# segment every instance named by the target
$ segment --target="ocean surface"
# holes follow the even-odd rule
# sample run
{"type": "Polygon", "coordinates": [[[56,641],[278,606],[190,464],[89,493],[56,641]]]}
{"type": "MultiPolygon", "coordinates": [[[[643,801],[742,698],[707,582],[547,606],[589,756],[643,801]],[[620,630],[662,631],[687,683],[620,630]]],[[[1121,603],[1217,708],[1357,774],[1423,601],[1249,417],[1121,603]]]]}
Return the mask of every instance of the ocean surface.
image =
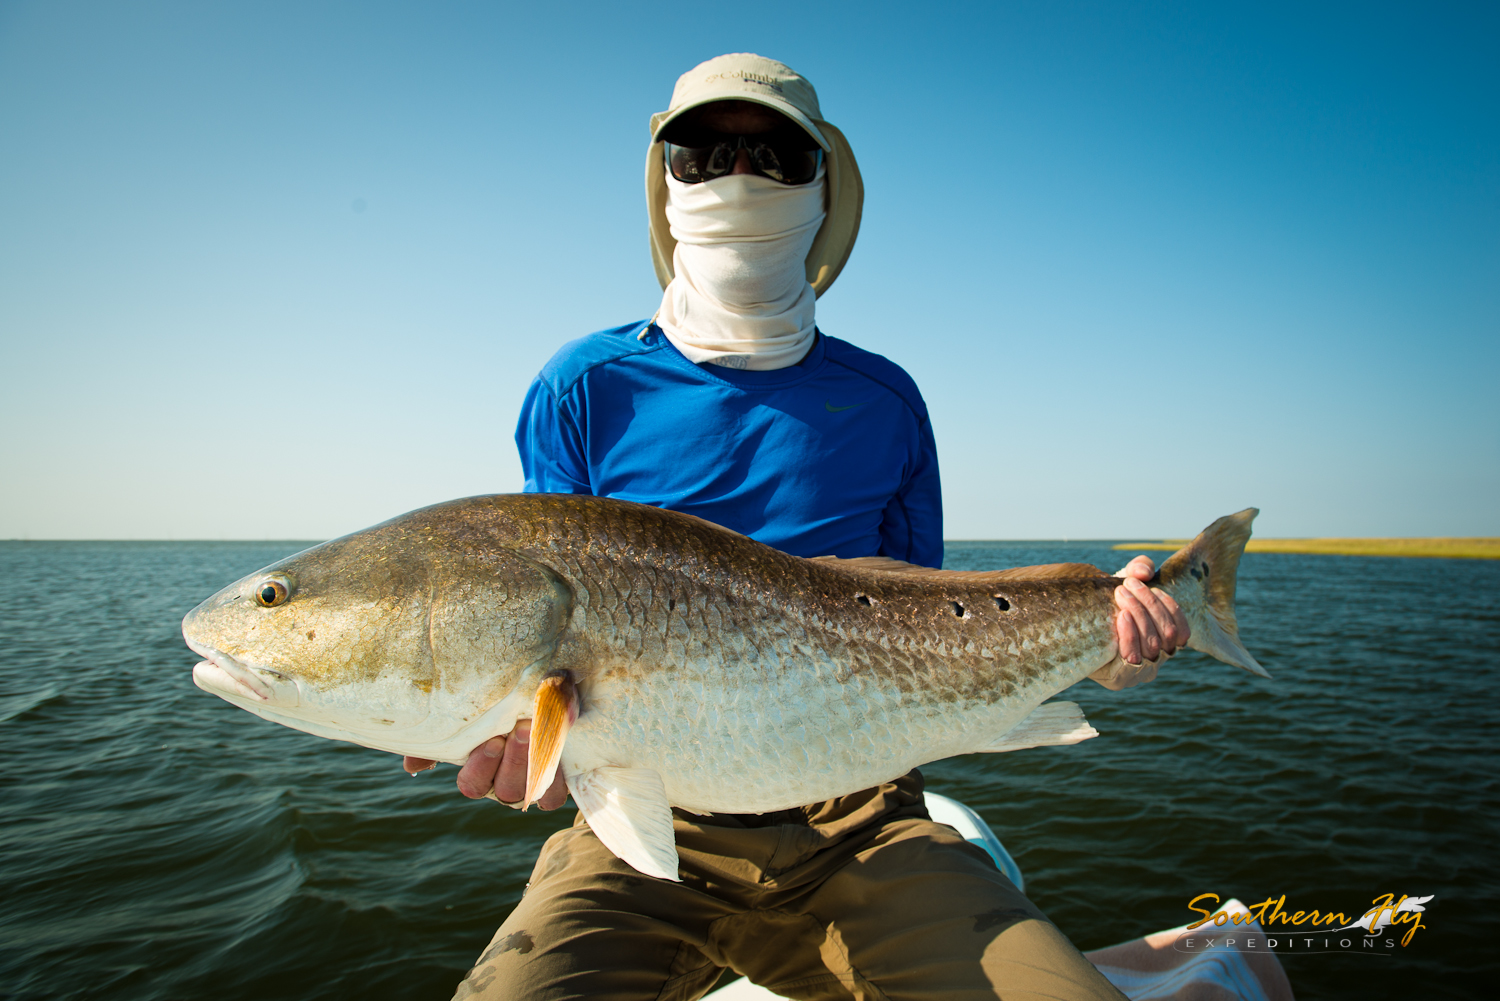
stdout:
{"type": "MultiPolygon", "coordinates": [[[[218,587],[306,545],[302,543],[0,543],[0,734],[7,759],[0,781],[0,996],[13,999],[446,999],[520,895],[541,842],[574,813],[524,814],[456,794],[452,766],[409,779],[394,756],[315,738],[263,721],[194,688],[178,621],[218,587]]],[[[929,786],[979,810],[1018,860],[1030,895],[1081,948],[1092,949],[1193,920],[1187,901],[1204,892],[1253,903],[1286,894],[1288,908],[1363,912],[1379,894],[1434,896],[1410,945],[1374,952],[1284,952],[1281,957],[1299,998],[1488,998],[1500,971],[1500,774],[1495,757],[1500,730],[1500,561],[1249,554],[1241,565],[1240,635],[1275,678],[1262,680],[1190,652],[1172,660],[1156,683],[1114,694],[1086,681],[1071,692],[1103,735],[1079,746],[960,758],[927,767],[929,786]]],[[[983,569],[1052,561],[1125,562],[1104,543],[950,543],[949,568],[983,569]]]]}

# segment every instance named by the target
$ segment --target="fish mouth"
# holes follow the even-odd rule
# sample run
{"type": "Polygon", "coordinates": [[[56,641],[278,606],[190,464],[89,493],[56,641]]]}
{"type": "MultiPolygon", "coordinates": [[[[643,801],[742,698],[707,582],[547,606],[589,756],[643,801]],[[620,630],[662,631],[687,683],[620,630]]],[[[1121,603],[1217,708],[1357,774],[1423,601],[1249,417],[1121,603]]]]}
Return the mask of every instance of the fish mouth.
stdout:
{"type": "Polygon", "coordinates": [[[279,707],[295,707],[300,700],[297,683],[279,672],[266,668],[243,664],[232,656],[215,648],[187,639],[187,644],[193,651],[206,659],[193,667],[193,682],[203,690],[225,698],[275,704],[279,707]]]}

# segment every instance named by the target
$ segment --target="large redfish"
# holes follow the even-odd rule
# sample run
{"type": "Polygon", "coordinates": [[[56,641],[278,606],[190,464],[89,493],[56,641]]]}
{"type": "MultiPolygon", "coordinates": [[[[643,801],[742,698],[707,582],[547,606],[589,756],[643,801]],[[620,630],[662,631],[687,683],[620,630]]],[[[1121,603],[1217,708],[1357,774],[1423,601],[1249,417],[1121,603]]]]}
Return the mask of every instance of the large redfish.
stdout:
{"type": "MultiPolygon", "coordinates": [[[[943,572],[881,559],[799,559],[692,516],[616,500],[570,495],[501,495],[437,504],[291,556],[218,592],[184,618],[187,645],[206,659],[193,670],[197,685],[262,717],[314,734],[408,755],[460,763],[482,741],[533,718],[528,803],[550,784],[558,766],[587,822],[610,849],[644,874],[678,878],[670,807],[705,813],[764,813],[853,793],[949,755],[1075,742],[1096,735],[1075,704],[1042,702],[1118,657],[1113,591],[1120,581],[1086,564],[1065,564],[992,572],[943,572]]],[[[1258,674],[1266,674],[1237,640],[1233,605],[1236,571],[1255,509],[1220,519],[1163,564],[1156,582],[1183,606],[1192,627],[1191,647],[1258,674]]]]}

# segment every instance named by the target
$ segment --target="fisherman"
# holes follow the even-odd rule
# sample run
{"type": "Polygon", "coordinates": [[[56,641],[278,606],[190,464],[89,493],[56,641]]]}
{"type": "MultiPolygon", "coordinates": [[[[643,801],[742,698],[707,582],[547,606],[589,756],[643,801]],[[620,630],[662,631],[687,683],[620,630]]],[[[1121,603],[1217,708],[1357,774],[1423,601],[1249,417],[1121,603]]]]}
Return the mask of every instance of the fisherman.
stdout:
{"type": "MultiPolygon", "coordinates": [[[[937,568],[942,560],[941,498],[934,436],[921,394],[901,367],[817,329],[814,304],[840,274],[858,233],[863,194],[859,170],[843,133],[823,119],[813,86],[786,66],[758,56],[732,53],[703,63],[678,79],[668,110],[651,116],[646,181],[652,255],[665,294],[655,317],[569,342],[543,369],[525,398],[516,435],[529,492],[581,493],[627,499],[696,515],[798,556],[881,556],[937,568]]],[[[546,842],[522,900],[457,991],[459,999],[693,999],[708,991],[726,967],[791,998],[1118,998],[1122,997],[982,852],[927,816],[919,771],[870,789],[795,809],[753,816],[674,814],[681,883],[642,876],[605,847],[581,818],[546,842]]],[[[1145,585],[1154,567],[1142,556],[1121,571],[1127,582],[1116,591],[1119,659],[1093,677],[1113,690],[1149,680],[1188,636],[1187,621],[1170,597],[1145,585]]],[[[530,723],[476,748],[458,775],[462,794],[517,805],[523,799],[530,723]]],[[[560,774],[539,805],[557,809],[568,795],[560,774]]],[[[422,771],[433,762],[407,757],[407,771],[422,771]]]]}

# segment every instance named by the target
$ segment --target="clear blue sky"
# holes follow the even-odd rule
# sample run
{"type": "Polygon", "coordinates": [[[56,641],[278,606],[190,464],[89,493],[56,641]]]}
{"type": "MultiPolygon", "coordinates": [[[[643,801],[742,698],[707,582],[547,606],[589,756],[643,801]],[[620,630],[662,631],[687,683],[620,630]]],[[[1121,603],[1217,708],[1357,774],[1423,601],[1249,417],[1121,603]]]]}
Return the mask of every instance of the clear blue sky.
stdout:
{"type": "Polygon", "coordinates": [[[1222,513],[1257,504],[1260,535],[1500,535],[1500,10],[1494,3],[1310,3],[670,4],[0,2],[0,538],[324,538],[448,497],[520,488],[510,434],[526,384],[558,344],[590,331],[650,316],[660,298],[647,253],[642,176],[649,114],[664,107],[677,74],[722,51],[753,51],[790,63],[817,85],[827,117],[849,135],[867,181],[864,227],[846,272],[818,307],[823,330],[889,356],[914,374],[932,409],[943,466],[950,538],[1158,537],[1191,533],[1222,513]]]}

